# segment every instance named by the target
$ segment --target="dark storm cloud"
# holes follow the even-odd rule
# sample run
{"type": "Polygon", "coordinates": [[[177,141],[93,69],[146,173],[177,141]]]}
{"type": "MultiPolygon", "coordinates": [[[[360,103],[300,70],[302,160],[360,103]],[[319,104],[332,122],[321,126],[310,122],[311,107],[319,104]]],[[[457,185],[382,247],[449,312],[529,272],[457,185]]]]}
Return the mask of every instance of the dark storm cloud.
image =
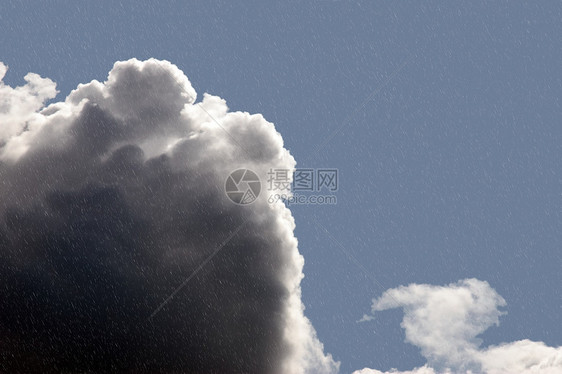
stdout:
{"type": "Polygon", "coordinates": [[[115,372],[258,373],[336,373],[338,365],[324,353],[308,320],[304,317],[300,294],[303,262],[296,245],[291,214],[282,204],[272,205],[261,199],[246,208],[230,203],[222,188],[229,172],[244,166],[264,175],[272,167],[294,168],[294,162],[273,126],[258,115],[229,113],[224,100],[206,94],[201,104],[195,105],[195,92],[182,72],[168,62],[132,60],[116,64],[105,83],[95,81],[78,87],[67,99],[41,110],[43,102],[56,94],[53,82],[31,74],[26,86],[14,89],[0,83],[0,97],[10,105],[0,116],[0,257],[0,369],[9,372],[115,372]],[[239,230],[217,255],[150,319],[152,312],[238,228],[239,230]]]}

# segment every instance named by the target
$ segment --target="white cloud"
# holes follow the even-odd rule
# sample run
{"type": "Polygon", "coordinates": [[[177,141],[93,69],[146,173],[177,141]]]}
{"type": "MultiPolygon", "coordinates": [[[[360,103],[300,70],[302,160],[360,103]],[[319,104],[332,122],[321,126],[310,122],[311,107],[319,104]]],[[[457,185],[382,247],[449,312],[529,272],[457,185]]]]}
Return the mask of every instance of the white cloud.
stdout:
{"type": "MultiPolygon", "coordinates": [[[[445,286],[436,286],[424,284],[414,284],[388,290],[380,297],[373,300],[372,313],[398,307],[403,309],[404,317],[401,326],[405,329],[406,341],[419,347],[423,356],[427,359],[427,365],[408,371],[391,371],[385,373],[418,374],[451,373],[524,374],[547,374],[562,373],[562,347],[548,347],[544,343],[525,340],[485,348],[481,348],[482,341],[477,337],[491,326],[499,324],[499,318],[503,313],[499,308],[506,305],[505,300],[486,282],[475,279],[467,279],[445,286]]],[[[354,374],[382,374],[383,372],[372,369],[362,369],[354,374]]],[[[362,321],[369,321],[374,316],[365,316],[362,321]]]]}
{"type": "Polygon", "coordinates": [[[56,84],[49,79],[42,78],[38,75],[33,73],[28,73],[24,78],[27,83],[23,86],[13,88],[4,84],[3,79],[8,69],[8,67],[0,61],[0,145],[7,141],[12,137],[20,133],[27,126],[32,126],[33,122],[39,120],[37,111],[42,107],[46,101],[55,97],[57,93],[56,84]]]}
{"type": "MultiPolygon", "coordinates": [[[[390,371],[384,372],[378,370],[366,368],[358,371],[355,371],[354,374],[389,374],[393,373],[398,374],[437,374],[434,369],[425,365],[422,367],[416,368],[412,370],[404,371],[399,371],[395,369],[390,371]]],[[[443,374],[448,374],[451,372],[446,372],[443,374]]]]}
{"type": "Polygon", "coordinates": [[[4,63],[0,62],[0,82],[3,79],[6,73],[8,68],[4,63]]]}

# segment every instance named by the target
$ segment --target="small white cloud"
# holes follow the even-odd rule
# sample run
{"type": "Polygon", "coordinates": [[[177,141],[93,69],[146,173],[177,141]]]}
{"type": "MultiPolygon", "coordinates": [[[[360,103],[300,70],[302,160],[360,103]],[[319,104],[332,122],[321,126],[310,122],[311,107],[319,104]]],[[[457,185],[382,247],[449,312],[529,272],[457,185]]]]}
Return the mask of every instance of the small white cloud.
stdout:
{"type": "Polygon", "coordinates": [[[0,82],[3,79],[6,73],[8,68],[4,63],[0,62],[0,82]]]}
{"type": "MultiPolygon", "coordinates": [[[[406,341],[419,347],[423,356],[427,359],[427,364],[422,367],[402,372],[394,370],[384,373],[419,374],[450,373],[525,374],[547,374],[562,373],[562,347],[555,348],[547,346],[543,343],[524,340],[481,349],[481,340],[477,337],[491,326],[499,324],[499,318],[503,313],[499,308],[506,305],[505,300],[486,282],[475,279],[466,279],[446,286],[436,286],[424,284],[414,284],[388,290],[380,297],[373,300],[372,311],[376,312],[399,307],[404,309],[404,318],[401,325],[405,330],[406,341]]],[[[383,372],[372,369],[363,369],[353,374],[383,374],[383,372]]]]}
{"type": "Polygon", "coordinates": [[[2,80],[6,73],[8,67],[0,61],[0,145],[6,142],[13,137],[19,135],[27,128],[31,126],[40,119],[36,112],[43,107],[46,101],[55,97],[57,93],[56,85],[52,80],[45,78],[41,78],[38,74],[28,73],[24,78],[26,82],[25,85],[13,88],[5,84],[2,80]]]}
{"type": "Polygon", "coordinates": [[[358,323],[371,321],[374,320],[374,316],[370,315],[364,314],[361,319],[357,321],[358,323]]]}
{"type": "MultiPolygon", "coordinates": [[[[378,370],[366,368],[362,370],[356,371],[355,370],[354,374],[437,374],[434,369],[424,365],[424,366],[407,371],[400,371],[393,369],[387,372],[383,372],[378,370]]],[[[445,374],[449,374],[451,372],[446,372],[445,374]]]]}

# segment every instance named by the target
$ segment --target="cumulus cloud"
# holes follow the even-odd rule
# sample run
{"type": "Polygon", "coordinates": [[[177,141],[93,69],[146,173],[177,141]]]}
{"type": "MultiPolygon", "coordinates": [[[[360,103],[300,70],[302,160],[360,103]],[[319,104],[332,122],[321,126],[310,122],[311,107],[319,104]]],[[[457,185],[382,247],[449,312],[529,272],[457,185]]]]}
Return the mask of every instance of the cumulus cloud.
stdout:
{"type": "MultiPolygon", "coordinates": [[[[562,347],[548,347],[544,343],[523,340],[485,348],[481,347],[482,341],[477,337],[491,326],[499,324],[499,318],[503,313],[500,309],[507,304],[504,299],[486,282],[475,279],[467,279],[445,286],[436,286],[424,284],[414,284],[388,290],[380,297],[373,300],[372,313],[399,307],[403,309],[404,317],[401,325],[405,331],[406,341],[419,347],[423,356],[427,359],[427,365],[408,371],[393,370],[385,372],[367,368],[357,371],[353,374],[427,374],[448,373],[527,374],[549,374],[562,373],[562,347]]],[[[363,320],[368,321],[375,316],[365,316],[363,320]]]]}
{"type": "MultiPolygon", "coordinates": [[[[264,197],[249,206],[234,205],[223,192],[224,182],[230,171],[246,167],[263,176],[271,168],[292,169],[296,164],[273,125],[259,115],[229,111],[224,99],[207,94],[196,104],[196,93],[186,76],[175,66],[163,60],[117,62],[105,82],[94,81],[81,85],[62,101],[44,105],[57,94],[55,83],[30,72],[23,87],[11,88],[0,81],[0,322],[0,372],[92,372],[107,371],[213,373],[336,373],[339,365],[324,350],[304,312],[300,293],[303,259],[298,251],[292,215],[281,203],[269,204],[264,197]],[[151,318],[154,310],[226,240],[223,249],[151,318]]],[[[5,75],[7,67],[0,63],[0,79],[5,75]]]]}
{"type": "Polygon", "coordinates": [[[2,145],[12,137],[21,133],[28,121],[32,121],[37,115],[37,111],[41,108],[47,100],[55,97],[57,93],[55,83],[49,79],[43,78],[36,74],[32,73],[27,74],[24,78],[27,83],[23,86],[13,88],[2,83],[2,81],[7,71],[8,67],[0,61],[0,145],[2,145]]]}

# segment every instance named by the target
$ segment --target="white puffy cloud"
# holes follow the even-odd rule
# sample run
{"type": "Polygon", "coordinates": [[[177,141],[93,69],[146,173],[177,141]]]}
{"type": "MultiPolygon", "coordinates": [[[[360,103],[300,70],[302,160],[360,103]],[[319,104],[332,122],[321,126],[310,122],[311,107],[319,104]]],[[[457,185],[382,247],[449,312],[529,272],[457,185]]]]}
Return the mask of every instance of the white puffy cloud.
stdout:
{"type": "Polygon", "coordinates": [[[527,340],[522,340],[514,342],[508,343],[497,346],[491,346],[484,350],[478,352],[477,356],[487,374],[505,374],[509,373],[532,374],[558,374],[562,373],[562,347],[550,347],[542,342],[538,342],[527,340]]]}
{"type": "MultiPolygon", "coordinates": [[[[260,115],[229,111],[225,100],[205,93],[200,103],[189,79],[174,65],[163,60],[116,62],[106,81],[81,84],[68,97],[45,107],[45,102],[57,95],[55,83],[32,73],[26,75],[26,86],[13,88],[0,83],[0,274],[4,281],[0,291],[0,371],[15,372],[59,371],[64,372],[167,372],[317,374],[337,373],[339,365],[324,350],[303,310],[300,287],[304,261],[298,250],[291,212],[281,203],[269,204],[263,195],[251,206],[240,207],[230,202],[223,189],[227,175],[238,168],[249,168],[264,177],[271,168],[294,169],[295,160],[283,146],[282,136],[260,115]],[[211,261],[153,318],[147,317],[192,273],[215,248],[245,222],[242,228],[211,261]]],[[[0,76],[4,76],[7,67],[0,63],[0,76]]]]}
{"type": "MultiPolygon", "coordinates": [[[[385,372],[373,369],[366,368],[361,370],[355,371],[354,374],[389,374],[393,373],[398,374],[436,374],[434,369],[425,365],[422,367],[416,368],[412,370],[404,371],[393,370],[385,372]]],[[[444,373],[448,374],[451,372],[446,372],[444,373]]]]}
{"type": "MultiPolygon", "coordinates": [[[[519,374],[547,374],[562,373],[562,347],[548,347],[544,343],[523,340],[485,348],[481,347],[482,341],[477,337],[491,326],[499,324],[499,318],[503,313],[500,308],[506,305],[505,300],[486,282],[475,279],[467,279],[445,286],[436,286],[424,284],[414,284],[388,290],[380,297],[373,300],[372,313],[394,308],[403,308],[404,316],[401,326],[405,329],[406,341],[419,347],[423,356],[427,359],[427,365],[407,371],[390,371],[384,373],[419,374],[456,373],[519,374]]],[[[366,368],[355,372],[355,374],[384,374],[380,371],[366,368]]],[[[370,321],[375,316],[364,316],[363,321],[370,321]]]]}
{"type": "Polygon", "coordinates": [[[3,144],[15,135],[19,134],[27,126],[31,126],[33,122],[38,120],[38,116],[37,111],[42,108],[46,101],[55,97],[57,93],[56,88],[56,84],[49,79],[43,78],[36,74],[30,73],[24,77],[26,84],[23,86],[13,88],[4,84],[3,79],[8,69],[9,68],[0,61],[0,145],[3,144]]]}

